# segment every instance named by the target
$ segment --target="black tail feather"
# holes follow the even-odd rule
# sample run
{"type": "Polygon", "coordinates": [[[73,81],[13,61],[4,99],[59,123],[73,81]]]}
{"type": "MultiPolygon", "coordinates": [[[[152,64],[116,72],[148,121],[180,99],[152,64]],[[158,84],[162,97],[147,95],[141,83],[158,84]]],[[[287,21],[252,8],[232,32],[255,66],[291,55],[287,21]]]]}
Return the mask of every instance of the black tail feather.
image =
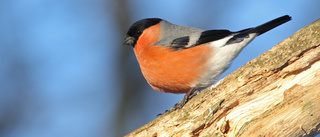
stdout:
{"type": "Polygon", "coordinates": [[[251,32],[255,33],[259,33],[257,34],[260,35],[278,26],[291,20],[291,17],[287,15],[280,17],[270,21],[261,25],[251,29],[250,31],[249,29],[249,33],[251,32]]]}

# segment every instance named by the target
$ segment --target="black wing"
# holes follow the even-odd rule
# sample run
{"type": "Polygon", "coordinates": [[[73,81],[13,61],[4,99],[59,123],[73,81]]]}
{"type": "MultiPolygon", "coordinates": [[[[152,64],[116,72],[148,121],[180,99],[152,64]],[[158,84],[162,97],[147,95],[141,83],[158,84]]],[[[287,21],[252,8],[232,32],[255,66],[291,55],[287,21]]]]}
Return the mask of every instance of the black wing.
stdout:
{"type": "Polygon", "coordinates": [[[203,32],[202,33],[199,39],[196,43],[195,45],[194,43],[195,46],[207,43],[213,41],[221,39],[230,35],[231,34],[233,33],[228,30],[208,30],[203,32]]]}
{"type": "Polygon", "coordinates": [[[217,40],[221,39],[233,33],[228,30],[210,30],[202,32],[198,40],[195,44],[191,45],[189,45],[189,43],[190,37],[188,36],[181,37],[173,40],[172,44],[171,42],[171,47],[172,47],[178,50],[183,49],[189,48],[192,47],[206,43],[217,40]]]}
{"type": "Polygon", "coordinates": [[[188,36],[181,37],[174,40],[171,44],[172,47],[178,50],[183,49],[184,49],[196,46],[210,42],[222,39],[228,36],[233,35],[235,35],[229,39],[226,44],[230,44],[242,42],[245,38],[248,38],[250,33],[256,33],[260,35],[284,23],[290,20],[291,20],[291,16],[286,15],[275,19],[256,27],[252,28],[245,29],[237,32],[231,32],[228,30],[210,30],[202,32],[198,40],[195,44],[189,44],[190,37],[188,36]]]}

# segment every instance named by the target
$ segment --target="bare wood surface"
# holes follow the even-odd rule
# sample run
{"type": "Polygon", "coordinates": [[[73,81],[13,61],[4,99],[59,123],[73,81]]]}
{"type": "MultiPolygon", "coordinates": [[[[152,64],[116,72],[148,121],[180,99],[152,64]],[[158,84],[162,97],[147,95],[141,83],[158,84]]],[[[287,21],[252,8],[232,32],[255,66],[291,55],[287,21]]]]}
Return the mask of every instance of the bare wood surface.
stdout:
{"type": "Polygon", "coordinates": [[[313,136],[320,133],[320,20],[319,20],[298,31],[293,35],[266,52],[246,64],[211,87],[200,93],[189,101],[182,109],[166,113],[156,119],[127,135],[127,137],[140,136],[166,137],[171,136],[241,136],[245,137],[250,136],[313,136]]]}

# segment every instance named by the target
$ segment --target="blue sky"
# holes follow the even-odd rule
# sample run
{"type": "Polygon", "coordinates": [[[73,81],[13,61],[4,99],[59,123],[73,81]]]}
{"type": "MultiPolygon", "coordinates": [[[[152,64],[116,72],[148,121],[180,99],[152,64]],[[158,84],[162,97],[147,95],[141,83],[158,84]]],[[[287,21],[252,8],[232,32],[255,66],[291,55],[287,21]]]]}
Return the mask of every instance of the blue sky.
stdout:
{"type": "MultiPolygon", "coordinates": [[[[121,81],[117,67],[120,50],[130,49],[127,60],[137,81],[143,81],[144,98],[135,102],[142,102],[143,106],[132,103],[133,109],[127,111],[131,120],[127,121],[123,127],[122,136],[153,120],[157,114],[165,111],[182,99],[184,95],[167,94],[154,91],[145,81],[141,74],[137,63],[130,47],[121,45],[125,33],[119,30],[120,26],[115,17],[117,10],[116,1],[100,0],[32,0],[26,1],[20,0],[0,1],[0,88],[0,119],[8,119],[6,127],[0,130],[0,136],[11,137],[52,137],[61,136],[76,137],[109,136],[121,135],[114,132],[113,126],[121,94],[121,81]]],[[[277,17],[288,14],[294,18],[290,22],[260,36],[245,48],[232,65],[221,77],[225,76],[261,54],[288,37],[298,30],[320,18],[319,2],[315,0],[303,1],[299,0],[281,1],[255,1],[251,0],[235,1],[227,0],[223,1],[215,0],[211,1],[161,0],[150,1],[144,0],[132,0],[128,2],[130,24],[142,18],[159,17],[167,20],[175,24],[196,27],[203,29],[227,29],[235,31],[259,25],[277,17]]]]}

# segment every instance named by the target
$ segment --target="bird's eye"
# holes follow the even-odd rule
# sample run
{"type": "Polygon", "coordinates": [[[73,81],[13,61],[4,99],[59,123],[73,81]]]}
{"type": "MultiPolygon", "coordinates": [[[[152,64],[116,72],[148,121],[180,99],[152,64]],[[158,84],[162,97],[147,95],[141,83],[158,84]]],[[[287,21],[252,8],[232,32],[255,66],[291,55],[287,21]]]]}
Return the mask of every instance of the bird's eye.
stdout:
{"type": "Polygon", "coordinates": [[[137,32],[137,34],[141,35],[139,34],[143,33],[139,30],[137,32]]]}

